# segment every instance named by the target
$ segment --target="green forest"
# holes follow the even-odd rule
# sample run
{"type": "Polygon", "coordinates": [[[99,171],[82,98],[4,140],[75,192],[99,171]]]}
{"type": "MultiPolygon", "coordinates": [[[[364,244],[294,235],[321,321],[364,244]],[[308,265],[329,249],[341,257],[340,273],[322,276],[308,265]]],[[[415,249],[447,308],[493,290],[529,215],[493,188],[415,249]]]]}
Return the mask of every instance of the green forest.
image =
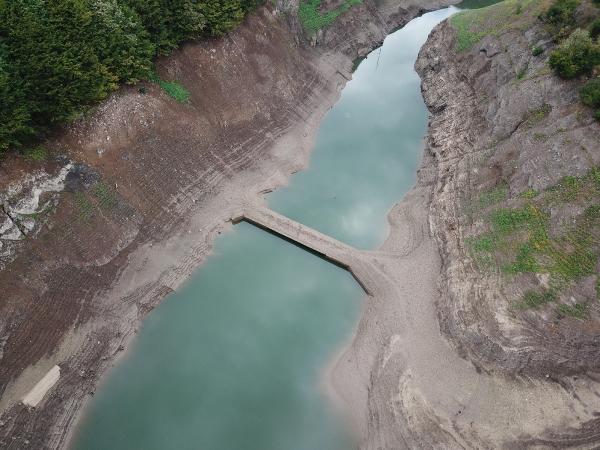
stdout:
{"type": "Polygon", "coordinates": [[[124,83],[130,84],[151,77],[154,57],[167,54],[184,41],[223,35],[241,22],[247,12],[258,5],[263,0],[0,0],[0,154],[10,148],[21,148],[43,136],[56,125],[71,120],[124,83]]]}

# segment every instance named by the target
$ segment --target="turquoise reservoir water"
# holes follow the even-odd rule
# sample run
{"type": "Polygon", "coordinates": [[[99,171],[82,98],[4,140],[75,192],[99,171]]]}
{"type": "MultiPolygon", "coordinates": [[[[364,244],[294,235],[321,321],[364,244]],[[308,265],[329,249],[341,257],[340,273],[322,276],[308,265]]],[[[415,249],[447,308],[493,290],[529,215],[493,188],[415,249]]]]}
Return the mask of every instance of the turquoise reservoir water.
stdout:
{"type": "MultiPolygon", "coordinates": [[[[149,315],[126,358],[116,366],[94,398],[78,431],[74,447],[81,450],[348,450],[354,447],[341,423],[334,419],[318,387],[323,368],[355,327],[363,294],[349,273],[244,222],[216,240],[214,254],[182,287],[149,315]]],[[[322,123],[309,169],[294,176],[289,186],[269,196],[269,205],[275,210],[357,247],[374,248],[386,238],[386,212],[412,186],[420,157],[427,118],[413,66],[418,51],[432,27],[452,12],[450,8],[420,17],[386,39],[384,45],[363,61],[342,93],[342,98],[322,123]]]]}

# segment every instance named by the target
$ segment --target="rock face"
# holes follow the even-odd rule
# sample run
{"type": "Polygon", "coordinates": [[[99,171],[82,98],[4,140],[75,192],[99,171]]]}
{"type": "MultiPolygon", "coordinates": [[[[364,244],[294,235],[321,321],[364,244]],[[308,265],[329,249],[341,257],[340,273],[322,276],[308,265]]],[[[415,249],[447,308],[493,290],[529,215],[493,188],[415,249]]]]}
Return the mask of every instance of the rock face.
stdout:
{"type": "Polygon", "coordinates": [[[58,160],[28,161],[16,156],[5,159],[0,169],[0,199],[5,209],[0,210],[0,257],[5,265],[0,274],[0,447],[61,448],[67,444],[82,405],[95,389],[99,379],[134,334],[144,316],[193,271],[210,252],[212,240],[226,225],[225,221],[239,206],[284,183],[289,175],[304,166],[318,124],[351,75],[352,60],[378,45],[391,30],[404,24],[420,12],[450,3],[443,0],[420,1],[366,0],[340,16],[337,22],[319,35],[315,47],[306,42],[293,15],[298,1],[270,4],[249,17],[242,26],[223,39],[188,44],[157,63],[161,78],[179,81],[191,93],[188,104],[174,102],[155,84],[120,89],[87,118],[60,132],[45,145],[50,155],[65,155],[58,160]],[[20,400],[54,365],[60,366],[61,378],[35,410],[25,407],[20,400]],[[34,192],[45,180],[27,185],[27,173],[40,173],[49,184],[39,193],[34,192]],[[23,186],[22,195],[4,195],[16,186],[23,186]]]}
{"type": "MultiPolygon", "coordinates": [[[[499,33],[491,33],[465,52],[456,51],[457,33],[448,22],[436,27],[420,54],[415,67],[422,78],[422,92],[432,114],[426,149],[435,174],[430,210],[430,230],[438,242],[443,263],[440,284],[442,296],[438,304],[438,317],[442,331],[461,354],[482,370],[513,376],[558,377],[599,370],[600,350],[598,335],[600,325],[594,292],[583,293],[586,278],[574,284],[570,295],[561,294],[559,301],[572,301],[577,297],[590,297],[590,306],[585,321],[557,316],[551,306],[522,311],[512,306],[529,289],[548,287],[543,274],[510,276],[498,271],[482,270],[477,263],[468,239],[480,234],[489,210],[476,208],[482,194],[501,187],[504,192],[498,204],[503,207],[516,207],[528,193],[541,192],[560,183],[564,176],[581,177],[600,163],[600,126],[578,100],[579,81],[566,82],[555,77],[547,67],[547,51],[537,57],[532,54],[532,48],[549,49],[552,40],[539,21],[533,21],[526,26],[509,28],[499,33]]],[[[561,234],[557,221],[573,219],[568,203],[550,208],[550,234],[561,234]]]]}

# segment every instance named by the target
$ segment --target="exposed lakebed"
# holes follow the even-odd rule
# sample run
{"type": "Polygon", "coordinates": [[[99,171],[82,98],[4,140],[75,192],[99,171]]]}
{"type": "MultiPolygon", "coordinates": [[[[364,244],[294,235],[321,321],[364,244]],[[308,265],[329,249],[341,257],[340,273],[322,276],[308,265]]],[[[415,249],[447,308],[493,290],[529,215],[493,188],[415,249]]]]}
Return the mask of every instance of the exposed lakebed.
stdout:
{"type": "MultiPolygon", "coordinates": [[[[342,427],[330,412],[319,388],[323,368],[355,327],[364,293],[349,273],[289,243],[243,222],[215,242],[214,254],[181,289],[148,316],[129,353],[110,374],[90,406],[75,440],[76,449],[154,449],[267,450],[350,449],[352,445],[342,427]]],[[[387,233],[386,213],[414,184],[427,122],[427,112],[420,95],[419,80],[413,68],[418,51],[432,27],[453,12],[452,7],[417,18],[385,40],[384,44],[361,63],[339,101],[322,122],[309,169],[293,176],[290,185],[270,195],[268,205],[278,212],[361,249],[373,249],[383,242],[387,233]]]]}

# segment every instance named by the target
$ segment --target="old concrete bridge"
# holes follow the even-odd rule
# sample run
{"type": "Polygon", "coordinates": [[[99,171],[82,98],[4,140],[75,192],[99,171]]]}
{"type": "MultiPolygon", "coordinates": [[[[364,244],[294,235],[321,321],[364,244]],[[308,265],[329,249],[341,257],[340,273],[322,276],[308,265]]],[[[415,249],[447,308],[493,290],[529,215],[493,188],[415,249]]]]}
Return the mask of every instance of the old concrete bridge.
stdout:
{"type": "Polygon", "coordinates": [[[247,222],[300,246],[337,265],[349,271],[368,295],[373,295],[377,286],[374,278],[377,271],[371,262],[374,253],[369,251],[363,252],[291,219],[263,206],[249,206],[234,214],[231,218],[231,222],[235,224],[243,221],[247,222]]]}

